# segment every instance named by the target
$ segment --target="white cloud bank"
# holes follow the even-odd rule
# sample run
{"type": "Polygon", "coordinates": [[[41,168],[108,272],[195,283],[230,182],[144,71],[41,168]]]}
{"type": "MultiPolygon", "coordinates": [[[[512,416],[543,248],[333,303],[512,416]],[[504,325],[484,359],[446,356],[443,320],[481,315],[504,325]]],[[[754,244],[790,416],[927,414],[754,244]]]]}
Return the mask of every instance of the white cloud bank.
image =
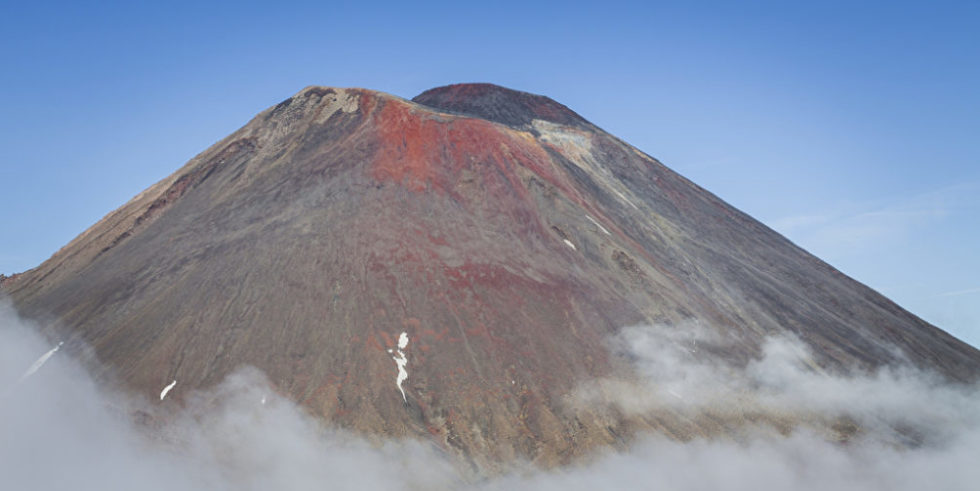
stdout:
{"type": "Polygon", "coordinates": [[[682,443],[655,436],[641,438],[627,452],[602,454],[582,466],[548,471],[524,467],[506,475],[474,481],[459,474],[450,459],[423,442],[403,441],[372,443],[346,432],[324,429],[290,402],[277,397],[261,373],[247,369],[236,373],[214,390],[185,396],[185,408],[152,437],[134,423],[129,409],[145,403],[97,386],[63,348],[22,383],[17,381],[27,367],[53,347],[0,304],[0,489],[280,490],[333,489],[583,489],[668,489],[673,490],[862,489],[975,489],[980,481],[976,457],[980,452],[980,400],[976,388],[951,387],[916,372],[895,370],[846,379],[831,377],[807,367],[805,350],[791,340],[776,339],[768,343],[765,356],[741,372],[718,362],[703,362],[693,350],[706,349],[713,340],[699,329],[635,327],[624,329],[613,344],[634,362],[640,377],[629,382],[605,380],[583,387],[577,394],[582,401],[596,403],[598,394],[612,399],[601,401],[631,413],[654,410],[701,411],[734,399],[771,411],[843,414],[871,428],[921,433],[918,446],[907,448],[872,433],[841,446],[803,429],[786,436],[760,430],[733,441],[697,440],[682,443]]]}
{"type": "Polygon", "coordinates": [[[636,326],[625,328],[610,342],[612,350],[628,361],[638,375],[635,379],[608,379],[585,385],[575,394],[580,401],[592,405],[610,405],[631,414],[641,414],[659,410],[673,410],[689,416],[706,413],[725,415],[769,415],[775,418],[792,417],[818,423],[847,418],[869,431],[867,436],[901,443],[946,442],[962,429],[980,427],[980,387],[947,384],[940,377],[908,367],[886,367],[874,373],[859,373],[848,376],[831,375],[818,367],[805,344],[789,336],[769,337],[762,347],[762,356],[740,368],[705,352],[723,353],[730,347],[718,334],[695,323],[677,326],[636,326]]]}
{"type": "Polygon", "coordinates": [[[0,490],[251,490],[364,489],[431,489],[459,487],[458,477],[450,461],[426,443],[393,440],[376,445],[343,431],[325,430],[291,402],[276,396],[265,377],[255,369],[240,369],[212,391],[188,394],[180,414],[152,432],[139,428],[131,411],[150,404],[100,387],[61,349],[31,376],[18,384],[18,379],[37,357],[52,348],[27,326],[12,316],[9,306],[0,306],[0,490]]]}

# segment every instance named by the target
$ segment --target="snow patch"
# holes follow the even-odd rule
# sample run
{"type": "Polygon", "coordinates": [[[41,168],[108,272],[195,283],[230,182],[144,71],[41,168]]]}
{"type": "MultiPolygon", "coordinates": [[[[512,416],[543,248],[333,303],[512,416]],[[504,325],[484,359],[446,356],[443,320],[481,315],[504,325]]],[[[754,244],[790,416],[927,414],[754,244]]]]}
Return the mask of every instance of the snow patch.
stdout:
{"type": "Polygon", "coordinates": [[[589,215],[585,215],[586,218],[600,229],[603,233],[607,235],[611,235],[610,232],[589,215]]]}
{"type": "Polygon", "coordinates": [[[617,190],[613,189],[614,192],[624,201],[635,209],[639,210],[639,208],[633,203],[626,198],[627,197],[617,190]]]}
{"type": "Polygon", "coordinates": [[[403,351],[408,346],[409,340],[407,332],[402,332],[399,337],[398,342],[398,349],[396,350],[389,349],[388,353],[393,355],[392,357],[398,368],[398,373],[396,379],[396,386],[401,393],[405,402],[407,402],[407,398],[402,386],[403,382],[408,378],[408,373],[406,368],[407,364],[407,357],[403,351]]]}
{"type": "Polygon", "coordinates": [[[176,384],[176,380],[174,380],[162,390],[160,394],[160,400],[162,401],[171,390],[172,389],[173,389],[176,384]]]}
{"type": "Polygon", "coordinates": [[[20,378],[18,382],[19,383],[32,375],[40,369],[47,361],[49,359],[58,351],[63,344],[63,342],[59,342],[55,347],[44,354],[35,361],[24,373],[20,378]]]}

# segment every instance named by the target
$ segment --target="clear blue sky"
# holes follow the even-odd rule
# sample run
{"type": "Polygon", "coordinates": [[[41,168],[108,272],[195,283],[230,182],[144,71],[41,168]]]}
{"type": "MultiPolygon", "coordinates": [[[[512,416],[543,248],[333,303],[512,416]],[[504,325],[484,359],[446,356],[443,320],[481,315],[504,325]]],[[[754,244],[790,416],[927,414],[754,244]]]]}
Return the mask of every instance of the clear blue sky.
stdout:
{"type": "Polygon", "coordinates": [[[74,2],[3,2],[0,14],[0,271],[9,274],[35,266],[94,222],[266,108],[310,84],[374,88],[409,98],[428,88],[453,82],[484,81],[551,96],[764,222],[847,273],[976,346],[980,344],[980,29],[980,2],[623,2],[605,1],[581,7],[569,2],[399,2],[370,4],[231,2],[206,6],[176,2],[82,6],[74,2]]]}

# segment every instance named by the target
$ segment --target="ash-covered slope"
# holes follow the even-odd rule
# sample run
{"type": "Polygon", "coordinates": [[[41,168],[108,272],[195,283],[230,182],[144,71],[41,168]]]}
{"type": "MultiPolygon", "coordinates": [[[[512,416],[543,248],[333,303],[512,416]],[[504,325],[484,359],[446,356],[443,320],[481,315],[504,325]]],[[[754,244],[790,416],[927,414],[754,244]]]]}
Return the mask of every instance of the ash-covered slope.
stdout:
{"type": "Polygon", "coordinates": [[[808,344],[822,369],[844,371],[871,368],[903,359],[960,381],[980,374],[980,353],[803,251],[773,231],[548,98],[483,84],[465,84],[433,89],[409,101],[369,90],[310,87],[268,110],[90,228],[43,264],[1,284],[23,316],[55,321],[70,346],[91,346],[101,363],[128,386],[153,398],[173,380],[179,381],[166,402],[178,401],[187,390],[213,386],[240,365],[258,366],[283,393],[326,421],[372,434],[420,436],[482,463],[524,456],[545,464],[563,462],[597,444],[616,443],[638,428],[652,428],[679,438],[722,430],[718,424],[663,415],[642,419],[570,409],[567,396],[581,383],[611,374],[616,365],[603,341],[623,326],[645,323],[682,326],[694,319],[726,338],[726,349],[702,349],[699,356],[722,357],[737,365],[759,355],[764,337],[789,332],[808,344]]]}

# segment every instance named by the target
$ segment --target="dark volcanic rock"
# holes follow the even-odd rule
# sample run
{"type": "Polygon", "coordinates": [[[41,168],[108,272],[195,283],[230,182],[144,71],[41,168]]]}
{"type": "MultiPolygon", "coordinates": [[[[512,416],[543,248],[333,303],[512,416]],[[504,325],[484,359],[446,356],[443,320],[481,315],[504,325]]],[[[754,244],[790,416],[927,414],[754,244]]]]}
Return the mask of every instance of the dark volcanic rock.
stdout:
{"type": "Polygon", "coordinates": [[[483,84],[436,88],[408,101],[371,90],[310,87],[268,110],[84,232],[39,267],[2,283],[23,316],[56,320],[70,340],[84,342],[128,386],[153,398],[173,379],[181,381],[170,397],[213,385],[243,363],[263,369],[280,391],[326,421],[372,434],[421,436],[481,463],[523,456],[545,464],[562,462],[598,444],[615,444],[638,427],[654,428],[679,437],[716,430],[717,424],[661,416],[643,421],[571,411],[564,401],[576,385],[614,370],[604,339],[623,326],[640,323],[675,324],[697,319],[732,340],[732,348],[719,355],[740,363],[758,355],[765,336],[790,331],[810,346],[824,369],[843,371],[876,367],[903,358],[961,381],[975,377],[980,367],[978,352],[798,248],[778,234],[548,98],[483,84]],[[398,389],[396,358],[406,358],[408,378],[398,389]]]}
{"type": "Polygon", "coordinates": [[[563,105],[547,97],[514,90],[487,83],[470,83],[449,85],[428,90],[412,99],[413,102],[441,110],[484,119],[515,127],[529,126],[536,119],[564,125],[591,128],[591,124],[583,118],[563,105]]]}

